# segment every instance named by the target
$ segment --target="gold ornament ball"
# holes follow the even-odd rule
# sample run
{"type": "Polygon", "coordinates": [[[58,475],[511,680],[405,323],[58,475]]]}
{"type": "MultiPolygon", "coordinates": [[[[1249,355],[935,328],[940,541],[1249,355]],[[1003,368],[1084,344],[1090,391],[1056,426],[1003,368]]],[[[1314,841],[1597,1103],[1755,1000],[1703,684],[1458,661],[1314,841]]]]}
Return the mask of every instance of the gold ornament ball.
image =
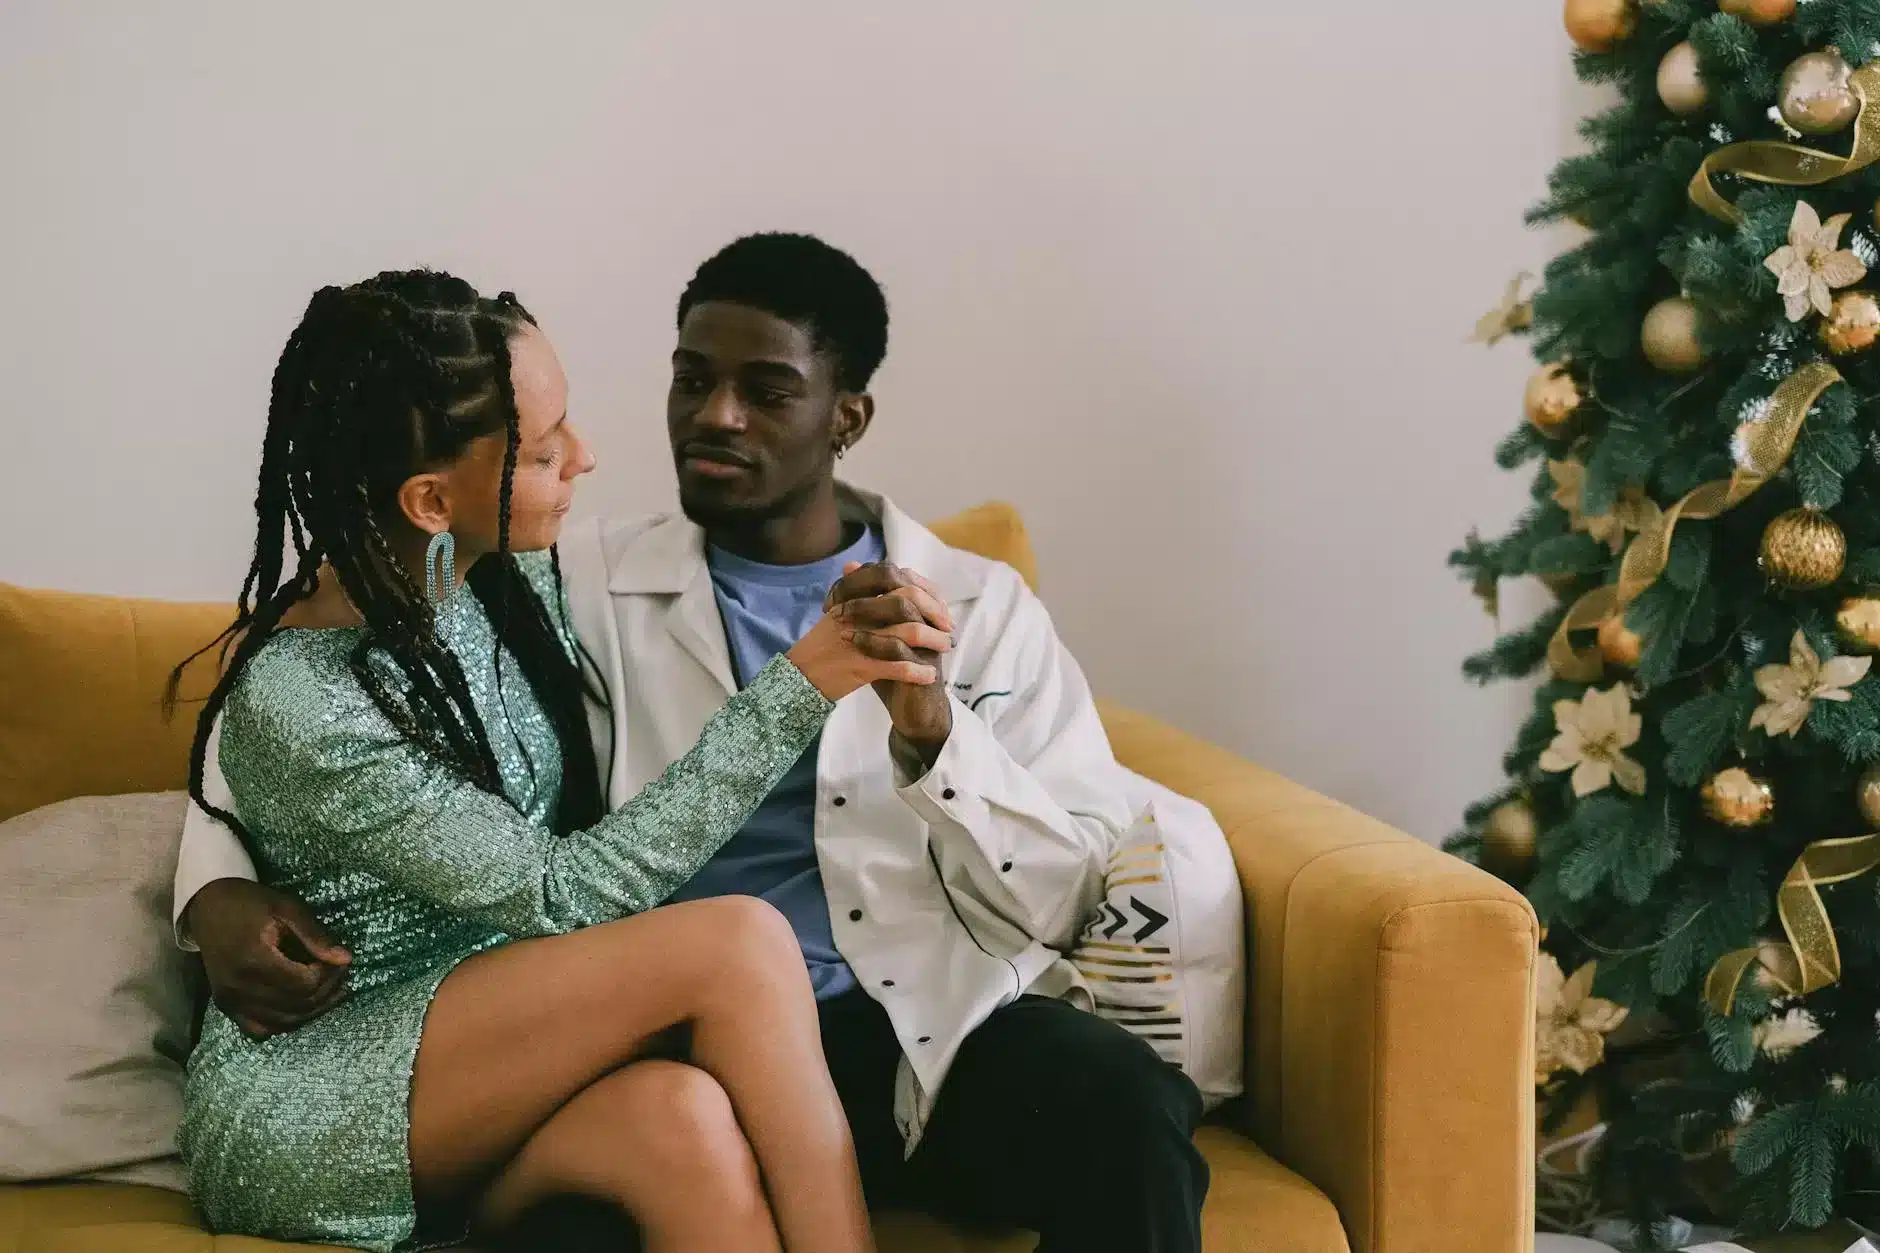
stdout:
{"type": "Polygon", "coordinates": [[[1565,426],[1583,401],[1577,384],[1563,363],[1553,363],[1542,368],[1530,377],[1524,393],[1524,411],[1528,420],[1544,435],[1553,436],[1565,426]]]}
{"type": "Polygon", "coordinates": [[[1708,103],[1708,89],[1700,74],[1697,52],[1691,42],[1685,41],[1673,46],[1661,60],[1656,81],[1658,94],[1668,110],[1680,116],[1690,116],[1701,112],[1708,103]]]}
{"type": "Polygon", "coordinates": [[[1869,596],[1853,596],[1843,601],[1836,614],[1837,631],[1840,641],[1849,651],[1867,654],[1880,652],[1880,598],[1869,596]]]}
{"type": "Polygon", "coordinates": [[[1820,324],[1820,338],[1832,354],[1841,355],[1865,351],[1880,337],[1880,303],[1871,292],[1854,290],[1840,293],[1834,297],[1829,315],[1820,324]]]}
{"type": "Polygon", "coordinates": [[[1868,767],[1859,778],[1856,789],[1856,799],[1859,810],[1866,822],[1880,829],[1880,763],[1868,767]]]}
{"type": "Polygon", "coordinates": [[[1772,25],[1788,19],[1795,12],[1796,0],[1720,0],[1719,7],[1723,12],[1731,14],[1753,25],[1760,26],[1772,25]]]}
{"type": "Polygon", "coordinates": [[[1558,598],[1565,599],[1574,591],[1583,576],[1569,573],[1551,573],[1536,576],[1543,585],[1558,598]]]}
{"type": "Polygon", "coordinates": [[[1715,821],[1735,829],[1750,829],[1768,822],[1774,815],[1774,795],[1769,783],[1740,767],[1732,767],[1719,772],[1706,781],[1699,792],[1705,812],[1715,821]]]}
{"type": "Polygon", "coordinates": [[[1846,127],[1858,113],[1859,101],[1849,84],[1851,69],[1837,50],[1830,48],[1801,55],[1787,67],[1781,77],[1778,96],[1778,108],[1783,119],[1794,129],[1810,135],[1832,134],[1846,127]]]}
{"type": "Polygon", "coordinates": [[[1840,577],[1846,558],[1846,540],[1839,526],[1831,519],[1817,510],[1801,508],[1780,515],[1768,525],[1762,537],[1759,563],[1764,573],[1774,581],[1792,589],[1804,590],[1829,586],[1840,577]]]}
{"type": "Polygon", "coordinates": [[[1641,656],[1643,643],[1642,638],[1626,626],[1623,615],[1616,615],[1601,623],[1597,632],[1598,647],[1606,660],[1616,666],[1629,669],[1637,665],[1641,656]]]}
{"type": "Polygon", "coordinates": [[[1572,41],[1585,52],[1607,52],[1631,33],[1636,21],[1632,0],[1565,0],[1564,25],[1572,41]]]}
{"type": "Polygon", "coordinates": [[[1538,824],[1532,808],[1523,800],[1512,800],[1498,807],[1490,813],[1483,827],[1481,862],[1483,868],[1510,882],[1524,882],[1534,863],[1538,824]]]}
{"type": "Polygon", "coordinates": [[[1681,374],[1693,372],[1703,364],[1704,354],[1697,335],[1698,315],[1695,304],[1685,297],[1673,297],[1659,302],[1645,316],[1641,334],[1641,341],[1645,354],[1654,366],[1668,373],[1681,374]]]}

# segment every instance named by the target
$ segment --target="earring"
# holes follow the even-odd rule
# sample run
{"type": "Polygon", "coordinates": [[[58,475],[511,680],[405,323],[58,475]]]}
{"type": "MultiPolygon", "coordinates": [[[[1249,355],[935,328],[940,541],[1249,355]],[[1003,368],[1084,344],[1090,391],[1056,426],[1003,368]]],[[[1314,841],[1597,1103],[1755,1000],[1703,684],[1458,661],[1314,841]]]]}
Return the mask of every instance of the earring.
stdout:
{"type": "Polygon", "coordinates": [[[433,535],[426,551],[426,594],[429,601],[436,604],[456,589],[455,546],[453,535],[447,530],[433,535]]]}
{"type": "Polygon", "coordinates": [[[837,443],[834,450],[834,454],[837,460],[844,459],[848,446],[846,443],[837,443]]]}

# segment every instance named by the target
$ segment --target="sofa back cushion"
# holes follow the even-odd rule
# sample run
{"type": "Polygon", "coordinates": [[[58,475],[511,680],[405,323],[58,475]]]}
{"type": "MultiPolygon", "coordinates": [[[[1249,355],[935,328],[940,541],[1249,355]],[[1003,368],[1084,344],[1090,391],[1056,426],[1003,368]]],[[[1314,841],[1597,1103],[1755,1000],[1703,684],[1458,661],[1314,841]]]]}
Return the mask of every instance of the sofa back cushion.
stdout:
{"type": "Polygon", "coordinates": [[[67,800],[0,822],[0,983],[6,1008],[0,1015],[0,1183],[75,1177],[182,1186],[173,1140],[182,1105],[182,1065],[189,1047],[192,1010],[189,959],[173,945],[168,925],[170,886],[184,813],[185,796],[175,791],[67,800]]]}
{"type": "MultiPolygon", "coordinates": [[[[214,655],[199,660],[185,679],[175,717],[165,719],[160,702],[170,668],[224,630],[233,616],[226,604],[191,604],[25,589],[0,584],[0,820],[70,797],[184,788],[195,712],[214,679],[214,655]]],[[[1022,521],[1010,506],[994,502],[935,523],[933,529],[946,543],[1011,564],[1035,587],[1035,563],[1022,521]]]]}
{"type": "MultiPolygon", "coordinates": [[[[70,797],[179,789],[183,786],[195,707],[185,699],[172,719],[163,717],[161,700],[169,669],[213,638],[232,620],[227,605],[184,604],[15,588],[0,583],[0,820],[70,797]]],[[[181,695],[203,697],[213,673],[212,659],[204,658],[186,678],[181,695]]]]}

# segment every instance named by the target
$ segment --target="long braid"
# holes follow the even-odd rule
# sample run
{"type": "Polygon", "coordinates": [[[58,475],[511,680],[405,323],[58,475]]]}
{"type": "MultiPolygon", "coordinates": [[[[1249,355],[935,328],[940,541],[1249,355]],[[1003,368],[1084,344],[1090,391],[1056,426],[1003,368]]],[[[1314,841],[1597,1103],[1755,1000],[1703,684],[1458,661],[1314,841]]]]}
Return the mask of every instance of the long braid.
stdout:
{"type": "MultiPolygon", "coordinates": [[[[510,295],[487,301],[451,275],[392,271],[348,288],[325,288],[314,296],[275,368],[256,499],[257,539],[234,624],[209,645],[234,644],[223,673],[200,713],[191,755],[190,792],[197,802],[245,836],[235,817],[207,804],[201,785],[208,737],[234,686],[294,604],[315,592],[325,566],[366,625],[349,659],[352,673],[397,731],[490,793],[504,795],[496,758],[460,661],[437,634],[436,615],[380,525],[380,515],[396,509],[397,486],[425,467],[454,461],[472,439],[502,431],[505,441],[497,554],[470,567],[470,581],[498,633],[499,695],[502,651],[513,655],[555,729],[565,763],[555,826],[564,831],[597,821],[604,806],[588,732],[584,697],[606,704],[591,657],[564,648],[565,605],[557,556],[554,616],[518,572],[508,550],[511,495],[520,440],[507,341],[532,318],[510,295]],[[289,544],[298,559],[291,580],[279,580],[289,544]],[[404,680],[394,692],[393,668],[404,680]]],[[[171,701],[184,668],[180,665],[170,679],[171,701]]]]}

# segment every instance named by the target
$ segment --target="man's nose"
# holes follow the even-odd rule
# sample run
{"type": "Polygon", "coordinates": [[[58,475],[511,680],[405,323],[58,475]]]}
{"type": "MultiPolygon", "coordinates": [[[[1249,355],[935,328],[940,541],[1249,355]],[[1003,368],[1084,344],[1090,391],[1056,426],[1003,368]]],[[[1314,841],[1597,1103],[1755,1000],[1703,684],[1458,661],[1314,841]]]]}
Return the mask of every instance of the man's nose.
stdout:
{"type": "Polygon", "coordinates": [[[695,421],[701,428],[726,431],[743,431],[747,425],[745,415],[734,386],[728,381],[718,385],[707,395],[695,415],[695,421]]]}

